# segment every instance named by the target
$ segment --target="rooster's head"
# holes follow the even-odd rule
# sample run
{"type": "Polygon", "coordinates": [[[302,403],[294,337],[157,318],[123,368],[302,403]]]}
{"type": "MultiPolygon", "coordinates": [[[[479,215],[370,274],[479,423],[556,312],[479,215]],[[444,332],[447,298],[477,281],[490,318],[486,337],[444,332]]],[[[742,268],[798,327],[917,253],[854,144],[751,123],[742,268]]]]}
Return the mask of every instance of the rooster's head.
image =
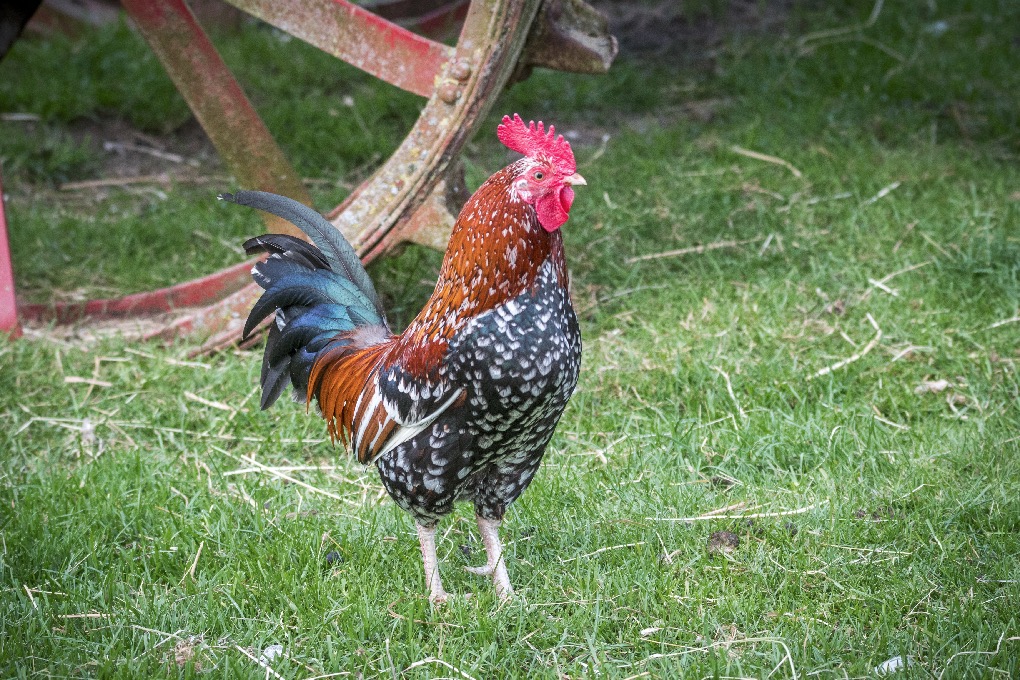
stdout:
{"type": "Polygon", "coordinates": [[[513,181],[513,189],[520,200],[534,206],[539,222],[546,231],[553,232],[567,221],[574,196],[573,185],[583,185],[587,183],[576,171],[576,164],[570,145],[562,136],[555,136],[552,124],[546,134],[542,122],[525,124],[518,114],[513,117],[505,116],[497,129],[498,138],[505,146],[526,156],[519,166],[520,170],[513,181]]]}

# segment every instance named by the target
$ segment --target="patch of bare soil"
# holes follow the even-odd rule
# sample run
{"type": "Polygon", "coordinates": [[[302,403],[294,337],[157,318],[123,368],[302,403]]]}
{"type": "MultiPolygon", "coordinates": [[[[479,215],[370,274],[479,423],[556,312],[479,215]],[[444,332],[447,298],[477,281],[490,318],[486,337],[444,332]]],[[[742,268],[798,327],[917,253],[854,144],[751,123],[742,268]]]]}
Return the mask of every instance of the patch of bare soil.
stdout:
{"type": "Polygon", "coordinates": [[[219,158],[208,137],[196,120],[192,119],[173,132],[157,135],[142,132],[123,120],[115,118],[78,119],[70,124],[68,131],[78,143],[90,149],[101,162],[98,176],[112,185],[118,184],[117,180],[126,180],[145,178],[163,178],[167,181],[193,181],[209,175],[223,175],[225,171],[219,158]]]}
{"type": "MultiPolygon", "coordinates": [[[[730,0],[713,9],[696,10],[681,0],[586,0],[607,17],[610,31],[618,40],[621,58],[633,57],[646,62],[658,62],[672,66],[677,74],[675,82],[666,86],[683,90],[691,89],[692,97],[681,104],[661,107],[650,113],[637,116],[630,114],[618,121],[618,125],[642,133],[656,126],[669,125],[681,119],[698,123],[709,123],[734,103],[727,97],[698,98],[694,93],[697,88],[683,81],[683,75],[691,76],[716,70],[717,59],[729,41],[738,36],[781,35],[787,31],[793,0],[776,0],[764,3],[759,0],[730,0]]],[[[612,130],[598,127],[575,126],[562,132],[577,145],[598,147],[609,139],[612,130]]]]}
{"type": "Polygon", "coordinates": [[[687,65],[711,63],[715,52],[728,36],[775,34],[784,31],[793,0],[780,0],[765,2],[758,0],[733,0],[716,9],[697,12],[684,2],[668,0],[653,2],[637,0],[588,0],[591,4],[607,16],[611,31],[619,41],[621,54],[627,54],[661,58],[678,59],[687,65]]]}

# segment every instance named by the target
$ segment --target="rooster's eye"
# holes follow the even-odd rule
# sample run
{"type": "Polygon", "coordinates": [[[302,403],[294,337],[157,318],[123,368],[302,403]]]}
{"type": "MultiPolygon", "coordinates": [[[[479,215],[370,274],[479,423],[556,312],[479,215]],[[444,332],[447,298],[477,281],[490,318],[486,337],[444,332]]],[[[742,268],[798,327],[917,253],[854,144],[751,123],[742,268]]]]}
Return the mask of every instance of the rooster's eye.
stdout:
{"type": "Polygon", "coordinates": [[[539,171],[537,171],[533,174],[533,178],[538,181],[539,181],[543,180],[545,176],[543,172],[539,171]]]}

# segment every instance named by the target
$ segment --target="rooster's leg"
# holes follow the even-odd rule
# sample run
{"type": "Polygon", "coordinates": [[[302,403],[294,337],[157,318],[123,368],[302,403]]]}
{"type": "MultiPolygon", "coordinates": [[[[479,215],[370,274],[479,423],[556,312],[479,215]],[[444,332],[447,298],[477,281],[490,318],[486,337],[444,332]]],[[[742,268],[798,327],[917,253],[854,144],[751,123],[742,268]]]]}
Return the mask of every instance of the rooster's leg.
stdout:
{"type": "Polygon", "coordinates": [[[492,576],[497,595],[504,601],[511,599],[514,595],[514,591],[509,579],[506,567],[502,544],[499,537],[498,531],[501,521],[487,519],[477,516],[477,523],[487,555],[487,563],[481,567],[465,567],[468,571],[479,575],[492,576]]]}
{"type": "Polygon", "coordinates": [[[448,599],[449,595],[444,589],[440,578],[435,540],[436,526],[429,527],[416,523],[418,536],[421,548],[426,582],[430,592],[429,599],[433,604],[442,604],[448,599]]]}

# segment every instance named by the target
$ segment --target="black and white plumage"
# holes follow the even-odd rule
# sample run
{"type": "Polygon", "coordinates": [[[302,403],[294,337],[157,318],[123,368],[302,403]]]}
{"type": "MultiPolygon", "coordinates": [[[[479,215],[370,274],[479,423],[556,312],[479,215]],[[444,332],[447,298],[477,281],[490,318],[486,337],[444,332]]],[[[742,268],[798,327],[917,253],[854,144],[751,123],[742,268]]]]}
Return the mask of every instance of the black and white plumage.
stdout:
{"type": "Polygon", "coordinates": [[[449,345],[447,359],[449,381],[465,390],[463,406],[446,411],[427,429],[377,460],[383,482],[391,496],[420,523],[432,524],[452,510],[453,501],[472,501],[480,518],[501,521],[506,509],[521,494],[533,478],[552,433],[577,382],[580,364],[581,342],[578,325],[568,295],[558,280],[554,265],[546,261],[532,289],[470,320],[449,345]]]}

